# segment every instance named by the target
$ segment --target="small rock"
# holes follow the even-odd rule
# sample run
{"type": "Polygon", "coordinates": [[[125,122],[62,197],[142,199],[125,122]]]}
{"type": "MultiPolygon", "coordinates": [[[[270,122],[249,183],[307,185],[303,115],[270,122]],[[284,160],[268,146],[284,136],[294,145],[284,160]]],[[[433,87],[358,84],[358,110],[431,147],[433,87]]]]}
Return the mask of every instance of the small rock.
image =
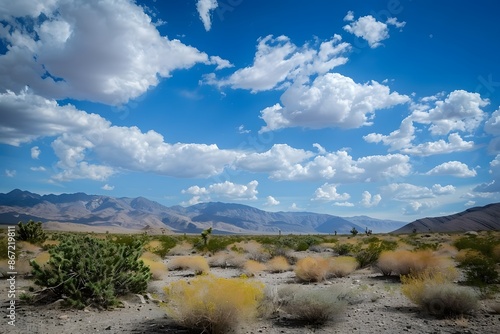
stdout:
{"type": "Polygon", "coordinates": [[[68,315],[60,315],[59,318],[60,320],[64,320],[69,318],[68,315]]]}
{"type": "Polygon", "coordinates": [[[111,330],[111,326],[109,326],[104,329],[106,330],[111,330]]]}

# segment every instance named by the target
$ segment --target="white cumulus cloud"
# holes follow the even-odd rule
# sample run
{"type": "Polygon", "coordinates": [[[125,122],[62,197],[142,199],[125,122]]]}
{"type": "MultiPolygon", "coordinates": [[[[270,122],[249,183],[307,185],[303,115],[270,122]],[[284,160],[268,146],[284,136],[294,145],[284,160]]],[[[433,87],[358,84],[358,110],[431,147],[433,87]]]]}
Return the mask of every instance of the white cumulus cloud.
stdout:
{"type": "Polygon", "coordinates": [[[375,48],[382,45],[382,41],[390,37],[388,25],[393,25],[401,30],[405,26],[406,22],[398,22],[397,18],[393,17],[389,18],[386,23],[378,21],[371,15],[363,16],[354,21],[354,13],[350,10],[343,19],[347,21],[351,22],[343,27],[344,30],[354,35],[367,41],[371,48],[375,48]]]}
{"type": "Polygon", "coordinates": [[[317,201],[344,201],[348,200],[351,196],[347,193],[338,194],[337,190],[337,186],[339,185],[334,184],[324,183],[321,187],[317,188],[312,199],[312,200],[317,201]]]}
{"type": "Polygon", "coordinates": [[[100,188],[107,191],[110,191],[114,189],[115,187],[108,184],[106,184],[100,188]]]}
{"type": "Polygon", "coordinates": [[[218,4],[217,0],[198,0],[196,7],[204,26],[205,30],[208,31],[211,29],[211,12],[217,8],[218,4]]]}
{"type": "Polygon", "coordinates": [[[41,154],[41,152],[38,146],[35,146],[31,148],[31,155],[32,159],[38,159],[40,154],[41,154]]]}
{"type": "Polygon", "coordinates": [[[457,161],[450,161],[441,164],[433,168],[426,173],[428,175],[449,175],[463,178],[468,177],[473,177],[477,175],[476,171],[473,169],[469,169],[467,165],[461,162],[457,161]]]}
{"type": "Polygon", "coordinates": [[[328,73],[317,77],[311,84],[295,84],[286,90],[281,99],[282,105],[278,104],[261,111],[261,118],[266,122],[266,126],[262,127],[260,133],[289,127],[324,128],[330,127],[349,128],[356,128],[372,124],[376,110],[387,108],[400,104],[408,102],[409,98],[396,92],[391,93],[389,88],[375,81],[362,84],[356,83],[350,78],[337,73],[328,73]]]}
{"type": "Polygon", "coordinates": [[[269,35],[258,40],[257,50],[252,65],[236,70],[233,74],[226,78],[219,79],[213,73],[209,75],[205,76],[205,82],[220,87],[229,86],[234,89],[247,89],[256,92],[268,90],[288,85],[296,79],[306,77],[310,75],[326,73],[335,67],[346,63],[348,59],[344,55],[350,48],[350,44],[341,42],[341,37],[337,35],[330,39],[321,43],[317,49],[309,46],[299,47],[292,43],[287,36],[281,36],[275,37],[269,35]]]}
{"type": "Polygon", "coordinates": [[[363,205],[365,207],[370,207],[377,206],[380,202],[382,199],[381,195],[379,194],[374,195],[372,196],[370,192],[366,191],[363,191],[362,196],[361,205],[363,205]]]}
{"type": "Polygon", "coordinates": [[[238,184],[228,181],[212,184],[207,187],[192,186],[182,191],[183,194],[189,194],[194,196],[189,203],[204,201],[209,201],[215,198],[221,198],[233,200],[256,200],[257,198],[258,190],[257,192],[258,181],[254,180],[246,184],[238,184]]]}
{"type": "Polygon", "coordinates": [[[267,196],[266,199],[266,201],[264,205],[269,206],[275,206],[280,204],[280,201],[276,199],[272,196],[267,196]]]}
{"type": "Polygon", "coordinates": [[[210,59],[208,55],[177,40],[161,36],[154,23],[141,6],[130,0],[102,1],[87,1],[84,6],[79,0],[66,0],[62,1],[38,1],[29,9],[26,1],[10,1],[2,6],[2,15],[11,28],[0,31],[0,35],[7,44],[7,51],[0,58],[0,90],[20,91],[27,84],[39,95],[50,98],[60,99],[69,98],[99,102],[112,105],[120,105],[145,93],[148,89],[157,85],[160,78],[168,78],[174,70],[190,68],[197,63],[221,65],[221,59],[210,59]],[[33,22],[33,28],[29,31],[19,24],[20,17],[33,22]]]}

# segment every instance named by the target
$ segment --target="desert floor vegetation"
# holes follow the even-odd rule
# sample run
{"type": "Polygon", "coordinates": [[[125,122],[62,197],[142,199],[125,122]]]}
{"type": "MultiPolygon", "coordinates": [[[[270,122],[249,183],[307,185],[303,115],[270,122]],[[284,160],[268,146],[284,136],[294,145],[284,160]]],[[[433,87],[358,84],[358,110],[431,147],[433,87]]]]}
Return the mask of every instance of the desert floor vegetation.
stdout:
{"type": "MultiPolygon", "coordinates": [[[[321,333],[368,332],[377,331],[393,334],[404,332],[426,333],[468,331],[473,334],[496,333],[500,319],[499,266],[500,232],[482,233],[471,236],[463,234],[352,235],[208,236],[207,245],[212,241],[211,250],[200,246],[199,235],[165,235],[161,236],[65,233],[47,233],[45,242],[37,244],[23,241],[17,251],[21,304],[28,312],[20,311],[26,322],[46,323],[39,332],[81,333],[103,331],[110,327],[109,333],[138,333],[147,325],[151,333],[226,333],[228,329],[235,333],[321,333]],[[87,322],[60,321],[59,314],[69,314],[68,307],[88,309],[90,313],[79,313],[87,322]],[[86,266],[82,273],[83,280],[73,280],[75,271],[81,264],[86,266]],[[120,272],[121,254],[126,258],[126,272],[120,272]],[[63,308],[52,306],[52,302],[63,298],[63,308]],[[96,311],[115,307],[113,315],[96,311]],[[81,286],[76,284],[95,280],[95,285],[81,286]],[[115,264],[112,270],[106,267],[107,260],[115,264]],[[62,289],[66,280],[75,286],[62,289]],[[52,289],[58,294],[49,297],[45,294],[52,289]]],[[[7,275],[8,258],[0,259],[0,274],[7,275]]],[[[6,238],[0,235],[0,246],[6,238]]]]}

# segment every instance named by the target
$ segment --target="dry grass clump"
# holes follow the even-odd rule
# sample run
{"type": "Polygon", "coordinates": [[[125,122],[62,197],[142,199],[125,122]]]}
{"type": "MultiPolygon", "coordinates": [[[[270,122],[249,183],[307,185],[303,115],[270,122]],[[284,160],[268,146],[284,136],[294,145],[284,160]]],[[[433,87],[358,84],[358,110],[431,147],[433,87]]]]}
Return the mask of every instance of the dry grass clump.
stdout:
{"type": "Polygon", "coordinates": [[[269,260],[266,264],[266,270],[272,273],[278,273],[287,271],[290,269],[290,265],[285,257],[281,256],[276,256],[269,260]]]}
{"type": "Polygon", "coordinates": [[[46,264],[47,264],[50,259],[50,255],[49,252],[44,251],[44,252],[39,253],[33,260],[37,262],[38,264],[42,266],[46,264]]]}
{"type": "Polygon", "coordinates": [[[249,260],[247,261],[246,261],[243,267],[243,272],[246,276],[251,277],[255,276],[257,274],[266,270],[267,266],[264,264],[260,262],[253,260],[249,260]]]}
{"type": "Polygon", "coordinates": [[[245,254],[247,258],[253,260],[257,261],[262,262],[269,260],[270,256],[266,251],[262,245],[258,242],[254,240],[249,240],[247,241],[242,241],[234,243],[228,246],[228,248],[234,251],[245,254]]]}
{"type": "Polygon", "coordinates": [[[42,248],[46,249],[47,247],[56,246],[60,244],[60,241],[58,240],[52,240],[49,239],[45,240],[42,244],[42,248]]]}
{"type": "Polygon", "coordinates": [[[427,271],[418,274],[405,276],[401,278],[403,284],[402,291],[405,296],[428,313],[440,317],[446,317],[462,315],[469,313],[476,309],[478,304],[478,296],[474,290],[468,287],[460,286],[452,283],[450,279],[453,275],[445,273],[434,273],[427,271]]]}
{"type": "Polygon", "coordinates": [[[162,245],[160,241],[158,240],[150,240],[144,247],[144,249],[148,251],[153,252],[157,250],[162,248],[162,245]]]}
{"type": "Polygon", "coordinates": [[[204,257],[200,256],[177,256],[179,257],[174,257],[169,261],[168,266],[168,270],[192,270],[196,275],[208,273],[210,269],[207,261],[204,257]]]}
{"type": "Polygon", "coordinates": [[[435,253],[436,255],[441,256],[445,256],[453,258],[457,255],[458,251],[458,249],[452,245],[445,243],[441,244],[440,243],[439,247],[435,253]]]}
{"type": "Polygon", "coordinates": [[[312,325],[320,326],[338,317],[345,309],[347,304],[342,297],[343,293],[335,288],[314,289],[302,287],[286,287],[278,290],[278,298],[279,308],[291,316],[294,320],[312,325]]]}
{"type": "Polygon", "coordinates": [[[35,253],[39,252],[41,248],[38,246],[33,244],[26,241],[19,241],[17,244],[17,248],[24,252],[29,253],[35,253]]]}
{"type": "Polygon", "coordinates": [[[325,280],[328,274],[330,267],[329,261],[327,259],[319,257],[306,257],[297,261],[294,271],[298,280],[304,282],[319,282],[325,280]]]}
{"type": "Polygon", "coordinates": [[[167,314],[179,325],[199,333],[216,334],[233,332],[242,322],[253,320],[257,315],[257,308],[264,295],[264,286],[260,282],[243,279],[230,279],[211,276],[200,276],[188,282],[184,280],[176,281],[164,289],[168,299],[167,314]]]}
{"type": "Polygon", "coordinates": [[[329,260],[328,277],[344,277],[350,274],[356,270],[358,266],[358,262],[354,257],[346,256],[340,256],[338,257],[334,257],[329,260]]]}
{"type": "Polygon", "coordinates": [[[220,251],[208,258],[208,262],[210,267],[216,267],[225,268],[229,267],[242,268],[246,260],[245,255],[231,251],[230,252],[224,251],[220,251]]]}
{"type": "Polygon", "coordinates": [[[377,263],[377,268],[382,274],[387,276],[394,275],[398,276],[399,275],[417,274],[431,269],[438,271],[442,268],[447,268],[450,264],[450,260],[444,257],[436,256],[432,252],[427,250],[421,251],[413,251],[399,250],[397,251],[386,251],[381,253],[377,263]]]}
{"type": "Polygon", "coordinates": [[[168,255],[175,256],[179,256],[186,255],[190,254],[193,250],[193,245],[190,243],[186,241],[184,241],[174,246],[168,253],[168,255]]]}
{"type": "Polygon", "coordinates": [[[146,266],[148,266],[152,274],[152,279],[155,280],[159,280],[163,279],[168,272],[168,269],[165,263],[163,263],[161,257],[153,253],[149,252],[144,252],[140,258],[140,260],[142,260],[146,266]]]}

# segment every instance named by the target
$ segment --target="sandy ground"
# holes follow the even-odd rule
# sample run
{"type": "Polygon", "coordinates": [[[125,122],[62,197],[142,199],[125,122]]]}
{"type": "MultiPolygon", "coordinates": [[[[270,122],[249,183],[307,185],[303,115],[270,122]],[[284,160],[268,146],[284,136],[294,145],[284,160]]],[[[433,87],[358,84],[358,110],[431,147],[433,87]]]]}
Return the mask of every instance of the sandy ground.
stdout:
{"type": "MultiPolygon", "coordinates": [[[[499,296],[494,300],[481,301],[481,307],[472,315],[458,319],[437,319],[422,313],[400,293],[400,281],[375,274],[367,269],[356,271],[347,277],[330,280],[322,283],[310,284],[310,288],[321,289],[334,285],[356,291],[357,302],[348,306],[343,316],[320,328],[313,328],[291,322],[285,317],[268,320],[260,320],[239,328],[238,333],[246,334],[255,333],[288,333],[292,334],[315,333],[387,333],[391,334],[408,333],[452,333],[495,334],[500,333],[500,315],[492,312],[490,305],[500,302],[499,296]]],[[[17,304],[15,327],[7,325],[6,311],[8,286],[5,278],[0,279],[0,301],[3,316],[0,326],[0,333],[67,334],[123,333],[127,334],[152,333],[189,333],[185,330],[176,327],[168,317],[162,307],[151,301],[142,302],[140,298],[134,295],[123,298],[124,307],[109,311],[101,311],[93,309],[83,310],[73,310],[63,309],[56,305],[36,306],[17,304]]],[[[162,288],[170,282],[181,279],[189,279],[193,273],[188,271],[170,271],[163,279],[151,282],[149,291],[161,297],[162,288]]],[[[296,284],[293,271],[275,274],[264,273],[254,278],[262,281],[268,286],[280,286],[288,284],[296,284]]],[[[211,272],[215,275],[225,277],[239,276],[241,272],[237,269],[228,269],[212,268],[211,272]]],[[[17,283],[17,290],[26,290],[33,283],[18,276],[17,283]]]]}

